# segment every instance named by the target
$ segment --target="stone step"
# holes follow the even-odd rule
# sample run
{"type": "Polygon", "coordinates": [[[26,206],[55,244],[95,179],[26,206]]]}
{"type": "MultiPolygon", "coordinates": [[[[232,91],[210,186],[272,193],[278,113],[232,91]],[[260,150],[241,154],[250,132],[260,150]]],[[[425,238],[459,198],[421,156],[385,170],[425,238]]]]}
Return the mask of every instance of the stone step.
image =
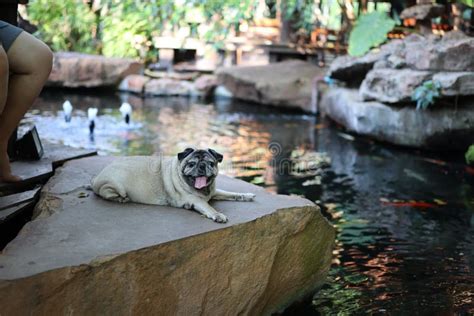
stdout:
{"type": "Polygon", "coordinates": [[[38,200],[41,187],[39,185],[37,188],[24,192],[7,196],[0,197],[0,251],[4,248],[6,244],[12,240],[27,221],[31,219],[32,212],[35,205],[38,200]]]}
{"type": "Polygon", "coordinates": [[[14,161],[11,165],[13,174],[20,176],[23,180],[17,183],[0,183],[0,196],[16,193],[31,189],[36,185],[45,183],[53,174],[54,169],[61,165],[65,162],[71,160],[95,155],[98,153],[94,150],[74,148],[67,146],[43,142],[44,154],[40,160],[36,161],[14,161]]]}
{"type": "MultiPolygon", "coordinates": [[[[35,198],[40,189],[39,185],[36,189],[31,190],[19,193],[6,196],[0,197],[0,212],[17,205],[22,204],[26,202],[29,202],[35,198]]],[[[1,217],[3,213],[0,213],[1,217]]]]}

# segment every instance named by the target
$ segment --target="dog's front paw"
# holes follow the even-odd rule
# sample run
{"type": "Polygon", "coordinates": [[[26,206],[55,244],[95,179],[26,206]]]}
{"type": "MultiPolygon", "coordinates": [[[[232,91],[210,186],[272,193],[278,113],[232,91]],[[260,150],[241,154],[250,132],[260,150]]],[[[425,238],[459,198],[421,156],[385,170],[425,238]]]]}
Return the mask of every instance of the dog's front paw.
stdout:
{"type": "Polygon", "coordinates": [[[126,203],[130,202],[130,198],[128,196],[124,197],[120,196],[115,199],[120,203],[126,203]]]}
{"type": "Polygon", "coordinates": [[[226,216],[224,214],[220,213],[216,213],[211,216],[211,219],[214,219],[212,220],[218,223],[226,223],[228,220],[226,216]]]}
{"type": "Polygon", "coordinates": [[[248,202],[253,201],[256,195],[252,193],[243,193],[239,196],[239,200],[242,201],[248,202]]]}

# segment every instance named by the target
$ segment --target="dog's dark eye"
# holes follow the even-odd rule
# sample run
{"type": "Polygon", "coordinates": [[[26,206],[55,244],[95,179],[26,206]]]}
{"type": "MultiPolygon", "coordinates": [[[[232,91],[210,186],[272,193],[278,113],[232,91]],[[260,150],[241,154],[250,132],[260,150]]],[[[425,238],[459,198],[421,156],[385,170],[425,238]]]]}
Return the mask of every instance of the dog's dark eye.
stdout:
{"type": "Polygon", "coordinates": [[[192,168],[197,164],[195,162],[191,162],[187,165],[192,168]]]}
{"type": "Polygon", "coordinates": [[[209,164],[211,168],[214,167],[215,164],[213,162],[209,162],[209,164]]]}

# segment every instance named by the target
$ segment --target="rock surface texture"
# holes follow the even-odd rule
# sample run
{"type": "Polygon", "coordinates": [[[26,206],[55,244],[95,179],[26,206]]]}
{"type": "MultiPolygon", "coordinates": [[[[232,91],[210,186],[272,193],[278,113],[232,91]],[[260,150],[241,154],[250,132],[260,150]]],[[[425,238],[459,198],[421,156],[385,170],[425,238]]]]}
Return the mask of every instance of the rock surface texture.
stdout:
{"type": "Polygon", "coordinates": [[[331,261],[335,232],[313,203],[301,198],[272,195],[255,186],[223,176],[218,178],[218,187],[229,190],[256,193],[256,202],[214,202],[214,206],[229,217],[229,224],[218,224],[203,218],[196,212],[166,207],[132,204],[118,204],[101,199],[83,188],[113,158],[95,157],[69,162],[48,182],[41,194],[41,199],[36,209],[35,217],[5,249],[0,256],[0,303],[2,315],[42,314],[115,315],[143,314],[184,315],[226,315],[230,314],[255,315],[270,314],[282,309],[293,301],[313,291],[323,283],[331,261]]]}
{"type": "Polygon", "coordinates": [[[162,78],[160,79],[153,79],[147,82],[144,88],[144,92],[146,95],[163,96],[189,96],[198,94],[195,88],[193,83],[188,81],[182,80],[178,80],[166,78],[162,78]]]}
{"type": "Polygon", "coordinates": [[[142,75],[132,74],[123,79],[118,88],[121,91],[131,92],[134,93],[141,94],[144,92],[144,88],[146,84],[150,81],[150,78],[146,76],[142,75]]]}
{"type": "Polygon", "coordinates": [[[379,140],[399,145],[432,149],[452,149],[463,150],[474,142],[474,104],[471,100],[469,104],[461,104],[457,107],[445,107],[440,109],[420,111],[411,106],[397,107],[390,106],[380,102],[364,102],[360,98],[356,89],[335,88],[330,90],[325,94],[321,103],[321,111],[337,122],[343,125],[350,131],[363,135],[367,135],[379,140]]]}
{"type": "Polygon", "coordinates": [[[405,59],[409,67],[420,70],[443,71],[474,71],[474,38],[469,37],[461,38],[453,38],[449,36],[446,38],[439,39],[435,37],[430,37],[413,42],[407,43],[405,51],[405,59]]]}
{"type": "Polygon", "coordinates": [[[301,61],[288,61],[262,66],[249,66],[245,67],[239,66],[221,68],[217,70],[218,79],[220,84],[224,85],[235,97],[240,99],[278,107],[295,108],[312,113],[316,113],[316,109],[311,103],[312,82],[315,77],[324,75],[323,71],[318,67],[310,63],[301,61]]]}
{"type": "Polygon", "coordinates": [[[445,10],[444,6],[440,5],[426,4],[419,4],[407,8],[402,11],[400,18],[403,19],[413,18],[417,20],[424,20],[433,18],[439,16],[443,14],[445,10]]]}
{"type": "Polygon", "coordinates": [[[53,69],[47,82],[46,86],[54,86],[72,88],[76,88],[83,87],[88,88],[109,87],[113,87],[119,84],[121,80],[130,74],[138,74],[142,69],[143,65],[132,59],[104,57],[105,56],[83,54],[70,52],[59,52],[54,55],[53,69]]]}
{"type": "Polygon", "coordinates": [[[360,88],[360,94],[364,100],[375,100],[388,103],[396,103],[406,101],[410,101],[413,91],[425,81],[431,79],[431,73],[426,71],[416,71],[408,69],[374,69],[368,73],[360,88]]]}
{"type": "Polygon", "coordinates": [[[367,74],[374,66],[378,62],[388,59],[388,57],[403,49],[403,42],[400,40],[394,40],[389,43],[382,46],[378,52],[371,52],[361,57],[357,57],[346,55],[337,57],[331,64],[329,69],[327,75],[335,79],[347,82],[352,85],[356,85],[360,84],[367,74]]]}

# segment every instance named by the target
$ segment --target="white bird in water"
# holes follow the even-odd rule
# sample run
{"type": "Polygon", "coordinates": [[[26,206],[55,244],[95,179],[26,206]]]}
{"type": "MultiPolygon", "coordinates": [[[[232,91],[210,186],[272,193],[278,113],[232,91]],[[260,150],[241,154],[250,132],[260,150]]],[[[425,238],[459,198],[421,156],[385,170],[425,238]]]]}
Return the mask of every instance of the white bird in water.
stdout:
{"type": "Polygon", "coordinates": [[[68,100],[66,100],[63,104],[64,118],[66,123],[68,123],[70,122],[72,117],[72,113],[73,107],[70,101],[68,100]]]}
{"type": "Polygon", "coordinates": [[[119,109],[121,113],[123,118],[124,118],[126,124],[129,124],[130,122],[132,110],[132,106],[129,103],[125,102],[124,101],[119,109]]]}
{"type": "Polygon", "coordinates": [[[98,110],[97,108],[88,108],[89,129],[91,136],[94,132],[95,126],[95,120],[97,116],[98,110]]]}

